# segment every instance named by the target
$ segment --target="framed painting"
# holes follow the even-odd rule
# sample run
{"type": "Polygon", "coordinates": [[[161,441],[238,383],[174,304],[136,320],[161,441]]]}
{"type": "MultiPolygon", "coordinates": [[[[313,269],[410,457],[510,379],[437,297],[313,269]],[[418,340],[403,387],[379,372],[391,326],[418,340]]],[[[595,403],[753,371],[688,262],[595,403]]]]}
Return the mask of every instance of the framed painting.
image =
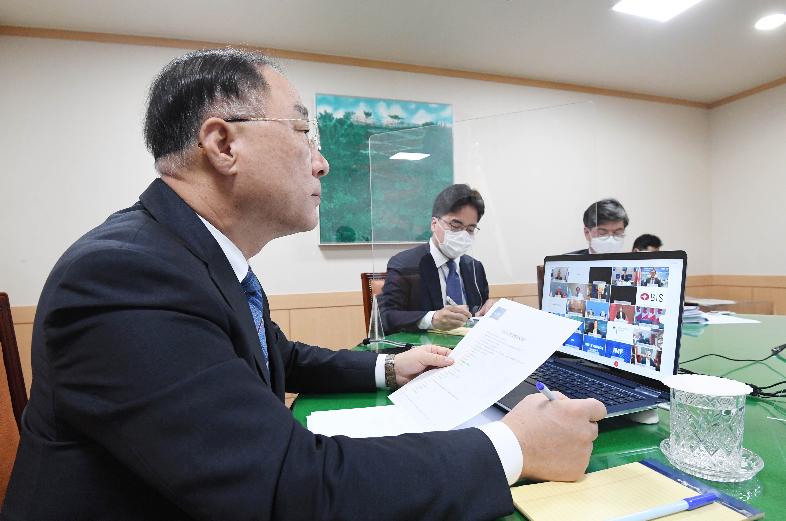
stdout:
{"type": "Polygon", "coordinates": [[[320,245],[418,242],[427,240],[430,235],[431,208],[434,198],[445,187],[453,183],[453,123],[452,106],[447,104],[321,94],[316,94],[317,117],[323,154],[330,164],[330,174],[322,179],[322,198],[320,208],[320,245]]]}

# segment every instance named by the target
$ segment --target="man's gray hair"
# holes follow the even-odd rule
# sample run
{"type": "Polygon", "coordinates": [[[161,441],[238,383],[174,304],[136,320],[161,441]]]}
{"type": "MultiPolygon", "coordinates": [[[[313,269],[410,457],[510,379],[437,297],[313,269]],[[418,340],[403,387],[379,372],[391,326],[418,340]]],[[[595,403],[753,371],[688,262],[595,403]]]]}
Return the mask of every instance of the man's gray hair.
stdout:
{"type": "Polygon", "coordinates": [[[629,223],[629,219],[626,211],[619,201],[613,198],[603,199],[591,204],[584,213],[583,218],[584,226],[591,229],[594,228],[600,224],[617,221],[623,221],[625,228],[629,223]]]}
{"type": "Polygon", "coordinates": [[[205,119],[211,117],[230,118],[263,116],[264,103],[269,87],[262,73],[262,69],[268,66],[280,70],[276,63],[265,55],[256,51],[231,48],[194,51],[172,60],[157,76],[150,89],[145,120],[145,138],[148,148],[152,152],[159,172],[165,173],[182,168],[195,152],[200,128],[205,119]]]}

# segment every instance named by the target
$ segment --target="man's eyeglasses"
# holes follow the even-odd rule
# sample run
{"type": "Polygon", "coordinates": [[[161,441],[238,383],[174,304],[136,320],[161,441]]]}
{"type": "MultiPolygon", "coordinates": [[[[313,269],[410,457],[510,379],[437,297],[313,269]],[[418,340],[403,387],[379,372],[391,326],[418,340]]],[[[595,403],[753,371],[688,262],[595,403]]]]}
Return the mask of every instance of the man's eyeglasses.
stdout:
{"type": "Polygon", "coordinates": [[[612,236],[618,239],[625,239],[625,230],[617,231],[613,232],[602,228],[596,228],[596,237],[604,239],[612,236]]]}
{"type": "Polygon", "coordinates": [[[437,218],[441,221],[448,225],[449,229],[454,232],[467,231],[471,235],[475,234],[481,229],[476,225],[464,225],[460,220],[454,219],[450,221],[441,218],[437,218]]]}
{"type": "Polygon", "coordinates": [[[226,123],[243,122],[256,122],[260,121],[265,122],[293,122],[295,130],[306,133],[310,145],[320,151],[320,143],[318,125],[316,120],[303,118],[279,118],[255,117],[241,118],[233,118],[225,119],[226,123]]]}

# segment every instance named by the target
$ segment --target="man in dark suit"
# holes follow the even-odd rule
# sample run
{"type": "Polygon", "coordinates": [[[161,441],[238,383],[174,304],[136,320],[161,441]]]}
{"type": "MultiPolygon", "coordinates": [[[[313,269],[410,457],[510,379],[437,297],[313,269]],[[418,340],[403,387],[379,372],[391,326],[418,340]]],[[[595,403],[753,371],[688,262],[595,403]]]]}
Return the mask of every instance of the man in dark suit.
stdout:
{"type": "Polygon", "coordinates": [[[663,283],[657,276],[657,273],[655,269],[650,269],[648,278],[642,281],[641,285],[643,286],[662,287],[663,283]]]}
{"type": "Polygon", "coordinates": [[[447,187],[437,196],[433,204],[431,228],[432,236],[428,243],[401,252],[389,259],[383,292],[379,298],[382,321],[385,333],[431,329],[449,330],[464,325],[471,316],[483,316],[493,303],[489,298],[489,288],[483,265],[477,260],[466,254],[471,245],[478,230],[477,224],[484,214],[485,205],[479,193],[465,184],[456,184],[447,187]]]}
{"type": "Polygon", "coordinates": [[[508,485],[519,477],[571,480],[583,475],[597,430],[593,423],[606,413],[601,403],[589,400],[526,399],[502,420],[480,428],[373,439],[316,436],[297,423],[283,402],[284,391],[349,392],[402,385],[429,367],[450,365],[446,350],[429,345],[394,356],[323,349],[288,340],[270,317],[267,299],[247,261],[273,239],[315,227],[321,177],[329,172],[296,89],[260,54],[230,49],[195,51],[172,61],[153,82],[144,132],[161,178],[154,181],[134,206],[114,214],[71,246],[56,264],[45,285],[37,308],[33,339],[33,381],[30,400],[23,416],[20,445],[0,520],[144,520],[489,519],[513,510],[508,485]]]}

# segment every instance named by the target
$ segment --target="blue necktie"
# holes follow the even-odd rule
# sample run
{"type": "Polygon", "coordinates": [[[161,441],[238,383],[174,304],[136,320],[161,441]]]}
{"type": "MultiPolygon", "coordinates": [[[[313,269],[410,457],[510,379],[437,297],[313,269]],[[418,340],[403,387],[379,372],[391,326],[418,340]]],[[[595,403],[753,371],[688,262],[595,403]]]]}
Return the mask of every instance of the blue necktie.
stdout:
{"type": "Polygon", "coordinates": [[[249,307],[252,315],[264,356],[265,362],[268,367],[268,354],[265,330],[263,316],[264,301],[265,297],[260,283],[249,266],[247,274],[241,283],[246,295],[249,307]]]}
{"type": "Polygon", "coordinates": [[[450,297],[456,304],[460,305],[464,303],[463,294],[462,294],[460,278],[456,270],[456,265],[455,260],[452,259],[447,262],[449,272],[446,278],[446,295],[450,297]]]}

